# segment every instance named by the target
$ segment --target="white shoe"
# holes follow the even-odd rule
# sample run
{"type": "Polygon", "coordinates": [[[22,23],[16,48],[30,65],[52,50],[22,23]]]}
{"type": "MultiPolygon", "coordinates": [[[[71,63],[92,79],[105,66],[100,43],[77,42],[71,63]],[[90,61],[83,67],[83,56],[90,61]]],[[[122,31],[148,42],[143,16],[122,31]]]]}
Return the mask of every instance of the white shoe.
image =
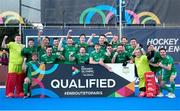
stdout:
{"type": "Polygon", "coordinates": [[[167,97],[172,94],[170,93],[169,93],[165,95],[167,97]]]}
{"type": "Polygon", "coordinates": [[[175,98],[176,97],[175,94],[171,93],[168,93],[167,97],[170,98],[175,98]]]}
{"type": "Polygon", "coordinates": [[[165,95],[161,92],[156,96],[159,97],[163,97],[165,95]]]}

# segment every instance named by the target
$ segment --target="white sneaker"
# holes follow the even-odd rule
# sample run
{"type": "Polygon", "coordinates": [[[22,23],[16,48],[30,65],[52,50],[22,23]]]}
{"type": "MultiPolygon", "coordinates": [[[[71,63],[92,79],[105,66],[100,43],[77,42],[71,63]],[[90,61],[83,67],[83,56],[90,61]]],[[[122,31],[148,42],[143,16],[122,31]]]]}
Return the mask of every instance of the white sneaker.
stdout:
{"type": "Polygon", "coordinates": [[[175,98],[176,97],[175,94],[171,93],[168,93],[168,98],[175,98]]]}
{"type": "Polygon", "coordinates": [[[170,93],[169,93],[165,95],[167,97],[172,94],[170,93]]]}
{"type": "Polygon", "coordinates": [[[165,95],[161,92],[156,96],[159,97],[163,97],[165,95]]]}

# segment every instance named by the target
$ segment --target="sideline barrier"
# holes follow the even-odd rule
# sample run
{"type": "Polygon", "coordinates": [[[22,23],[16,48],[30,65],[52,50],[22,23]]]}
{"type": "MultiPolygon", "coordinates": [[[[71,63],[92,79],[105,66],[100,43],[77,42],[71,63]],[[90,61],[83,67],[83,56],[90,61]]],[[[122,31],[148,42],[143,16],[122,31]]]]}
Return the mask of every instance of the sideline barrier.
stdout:
{"type": "Polygon", "coordinates": [[[129,64],[125,67],[122,66],[122,64],[106,64],[106,66],[105,67],[98,64],[94,65],[91,64],[87,65],[81,64],[83,65],[57,64],[45,64],[47,65],[41,64],[33,64],[32,66],[34,71],[31,73],[33,73],[32,96],[35,97],[42,97],[40,98],[48,97],[52,98],[63,97],[123,97],[134,96],[135,86],[134,82],[135,78],[134,70],[134,66],[133,64],[129,64]]]}

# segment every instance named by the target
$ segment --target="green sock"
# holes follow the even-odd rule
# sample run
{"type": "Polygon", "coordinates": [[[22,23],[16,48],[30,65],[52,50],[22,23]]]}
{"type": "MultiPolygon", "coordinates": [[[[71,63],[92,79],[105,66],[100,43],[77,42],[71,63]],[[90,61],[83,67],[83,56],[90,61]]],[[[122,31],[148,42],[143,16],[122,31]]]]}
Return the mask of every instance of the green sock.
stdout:
{"type": "Polygon", "coordinates": [[[28,83],[24,83],[23,86],[24,94],[27,95],[28,91],[28,83]]]}
{"type": "Polygon", "coordinates": [[[175,82],[171,82],[170,84],[171,84],[172,91],[174,94],[175,86],[175,82]]]}
{"type": "Polygon", "coordinates": [[[159,91],[162,92],[163,88],[161,87],[160,86],[159,91]]]}

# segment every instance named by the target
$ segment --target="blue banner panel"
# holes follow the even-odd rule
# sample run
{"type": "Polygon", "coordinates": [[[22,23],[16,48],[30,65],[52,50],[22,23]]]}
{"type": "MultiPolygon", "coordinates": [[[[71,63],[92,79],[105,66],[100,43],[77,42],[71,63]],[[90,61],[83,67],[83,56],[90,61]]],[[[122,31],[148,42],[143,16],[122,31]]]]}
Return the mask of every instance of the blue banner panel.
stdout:
{"type": "Polygon", "coordinates": [[[180,32],[180,28],[124,28],[123,31],[123,35],[129,38],[129,39],[134,38],[136,38],[138,42],[139,43],[143,45],[146,50],[147,47],[146,46],[150,44],[153,44],[157,50],[163,47],[164,48],[166,49],[168,54],[172,56],[175,62],[180,62],[180,32]]]}
{"type": "Polygon", "coordinates": [[[85,65],[81,64],[81,65],[59,64],[39,64],[41,65],[32,64],[32,71],[33,79],[32,77],[33,82],[32,95],[34,97],[56,97],[54,98],[61,97],[121,97],[134,96],[134,79],[134,66],[133,64],[129,64],[125,67],[122,66],[122,64],[106,64],[106,66],[105,67],[97,64],[95,65],[85,65]],[[111,68],[111,70],[108,69],[111,68]]]}

